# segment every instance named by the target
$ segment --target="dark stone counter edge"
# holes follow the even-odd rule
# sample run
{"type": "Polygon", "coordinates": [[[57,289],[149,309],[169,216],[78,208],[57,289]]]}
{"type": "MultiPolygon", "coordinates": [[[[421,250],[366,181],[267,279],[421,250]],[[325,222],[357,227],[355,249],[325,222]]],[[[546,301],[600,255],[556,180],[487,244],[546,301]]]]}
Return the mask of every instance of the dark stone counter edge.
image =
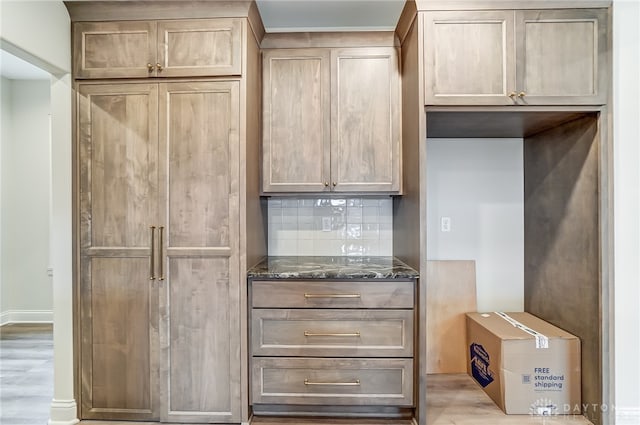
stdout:
{"type": "Polygon", "coordinates": [[[266,257],[248,270],[247,275],[248,279],[414,279],[419,277],[419,273],[395,257],[301,257],[290,256],[286,257],[266,257]]]}

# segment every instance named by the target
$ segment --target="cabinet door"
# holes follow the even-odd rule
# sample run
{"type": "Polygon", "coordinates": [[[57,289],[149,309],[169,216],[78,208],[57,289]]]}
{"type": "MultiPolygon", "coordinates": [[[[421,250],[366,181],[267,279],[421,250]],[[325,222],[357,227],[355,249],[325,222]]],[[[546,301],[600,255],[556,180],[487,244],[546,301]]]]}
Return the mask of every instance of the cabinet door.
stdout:
{"type": "Polygon", "coordinates": [[[239,179],[240,171],[239,82],[161,83],[160,88],[160,179],[161,219],[166,225],[162,242],[161,273],[166,279],[160,287],[160,343],[162,352],[161,373],[161,420],[169,422],[240,422],[240,301],[239,260],[239,179]]]}
{"type": "Polygon", "coordinates": [[[148,64],[156,65],[156,23],[147,21],[129,21],[127,22],[111,22],[77,23],[73,26],[74,54],[74,76],[79,79],[88,78],[122,78],[126,77],[137,78],[155,75],[155,68],[149,68],[148,64]]]}
{"type": "Polygon", "coordinates": [[[158,62],[161,66],[158,71],[158,76],[166,77],[191,76],[241,75],[241,55],[242,19],[225,19],[166,21],[158,21],[158,62]]]}
{"type": "Polygon", "coordinates": [[[151,258],[153,252],[150,226],[157,223],[158,180],[157,85],[139,84],[80,85],[78,93],[79,180],[80,280],[80,327],[81,419],[157,420],[159,416],[158,377],[158,303],[151,258]]]}
{"type": "Polygon", "coordinates": [[[298,50],[294,49],[268,50],[263,53],[263,192],[319,192],[329,190],[330,170],[330,55],[328,50],[322,49],[298,50]]]}
{"type": "Polygon", "coordinates": [[[517,91],[526,93],[519,102],[536,105],[602,104],[606,103],[607,70],[606,66],[608,54],[606,9],[570,9],[568,10],[520,11],[516,12],[517,52],[517,91]]]}
{"type": "Polygon", "coordinates": [[[424,50],[425,104],[430,105],[511,105],[515,103],[509,95],[515,88],[514,15],[514,11],[463,11],[429,12],[424,14],[424,50]]]}
{"type": "Polygon", "coordinates": [[[400,99],[399,95],[400,83],[398,60],[398,54],[395,48],[346,48],[332,50],[331,113],[331,180],[332,190],[339,192],[351,191],[362,192],[396,192],[400,190],[400,99]]]}

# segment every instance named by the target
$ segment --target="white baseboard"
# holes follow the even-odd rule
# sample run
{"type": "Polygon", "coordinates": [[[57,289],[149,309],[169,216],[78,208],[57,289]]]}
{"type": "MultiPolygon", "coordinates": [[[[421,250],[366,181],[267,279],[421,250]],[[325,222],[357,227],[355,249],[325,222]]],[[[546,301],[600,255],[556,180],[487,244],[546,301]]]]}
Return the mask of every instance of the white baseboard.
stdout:
{"type": "Polygon", "coordinates": [[[6,310],[0,314],[0,326],[2,325],[14,323],[53,323],[53,310],[6,310]]]}
{"type": "Polygon", "coordinates": [[[50,418],[47,425],[74,425],[80,422],[77,418],[77,406],[75,400],[64,400],[52,399],[50,418]]]}
{"type": "Polygon", "coordinates": [[[616,420],[615,425],[636,425],[640,424],[640,408],[616,408],[616,420]]]}

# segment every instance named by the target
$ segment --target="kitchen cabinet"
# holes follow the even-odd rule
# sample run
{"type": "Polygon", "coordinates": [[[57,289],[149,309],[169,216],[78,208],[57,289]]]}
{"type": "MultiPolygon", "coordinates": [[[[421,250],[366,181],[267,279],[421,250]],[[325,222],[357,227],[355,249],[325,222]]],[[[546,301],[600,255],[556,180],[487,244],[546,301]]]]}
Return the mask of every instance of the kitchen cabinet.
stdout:
{"type": "Polygon", "coordinates": [[[425,105],[600,105],[607,102],[606,64],[608,60],[607,39],[608,35],[606,9],[548,9],[542,10],[424,11],[424,31],[425,105]]]}
{"type": "Polygon", "coordinates": [[[400,146],[401,142],[398,51],[392,47],[269,49],[263,52],[263,193],[294,192],[368,192],[399,193],[401,184],[400,146]]]}
{"type": "Polygon", "coordinates": [[[260,124],[261,94],[260,43],[265,33],[255,2],[198,2],[185,9],[183,2],[153,1],[132,3],[79,1],[66,3],[72,22],[73,40],[75,111],[75,262],[75,318],[77,334],[75,367],[77,383],[78,417],[82,420],[187,423],[248,423],[248,363],[243,331],[247,326],[245,285],[247,264],[254,264],[267,253],[260,198],[260,124]]]}
{"type": "Polygon", "coordinates": [[[254,410],[260,411],[260,404],[311,405],[352,405],[413,406],[414,281],[405,280],[331,281],[321,280],[253,280],[251,284],[252,298],[251,325],[252,379],[251,388],[254,410]]]}
{"type": "Polygon", "coordinates": [[[240,75],[241,71],[241,39],[242,20],[237,18],[146,21],[90,22],[78,22],[73,24],[74,66],[74,77],[80,79],[107,78],[127,78],[240,75]]]}
{"type": "Polygon", "coordinates": [[[255,415],[268,415],[277,412],[294,412],[307,415],[362,415],[365,411],[368,417],[412,415],[414,406],[414,363],[418,354],[415,344],[419,324],[415,319],[417,272],[393,257],[268,257],[249,270],[250,378],[251,405],[255,415]]]}
{"type": "Polygon", "coordinates": [[[201,81],[152,84],[80,84],[78,91],[78,122],[80,162],[80,255],[81,331],[82,417],[99,419],[158,420],[173,422],[221,422],[240,421],[240,366],[237,360],[240,351],[239,248],[239,81],[201,81]]]}

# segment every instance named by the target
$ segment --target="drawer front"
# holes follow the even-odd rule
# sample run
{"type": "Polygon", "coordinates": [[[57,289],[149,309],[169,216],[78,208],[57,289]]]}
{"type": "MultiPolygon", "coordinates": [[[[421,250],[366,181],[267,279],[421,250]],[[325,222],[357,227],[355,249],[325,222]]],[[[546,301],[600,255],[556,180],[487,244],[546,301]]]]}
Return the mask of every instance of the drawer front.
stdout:
{"type": "Polygon", "coordinates": [[[252,371],[252,403],[257,404],[349,405],[413,406],[413,361],[409,359],[338,359],[334,358],[320,359],[290,358],[253,358],[252,371]]]}
{"type": "Polygon", "coordinates": [[[252,314],[252,354],[262,356],[309,356],[356,357],[413,357],[413,310],[354,310],[307,309],[301,310],[275,309],[253,309],[252,314]]]}
{"type": "Polygon", "coordinates": [[[358,281],[354,282],[344,281],[304,281],[275,280],[271,281],[252,281],[252,306],[258,308],[409,308],[414,308],[414,281],[358,281]]]}

